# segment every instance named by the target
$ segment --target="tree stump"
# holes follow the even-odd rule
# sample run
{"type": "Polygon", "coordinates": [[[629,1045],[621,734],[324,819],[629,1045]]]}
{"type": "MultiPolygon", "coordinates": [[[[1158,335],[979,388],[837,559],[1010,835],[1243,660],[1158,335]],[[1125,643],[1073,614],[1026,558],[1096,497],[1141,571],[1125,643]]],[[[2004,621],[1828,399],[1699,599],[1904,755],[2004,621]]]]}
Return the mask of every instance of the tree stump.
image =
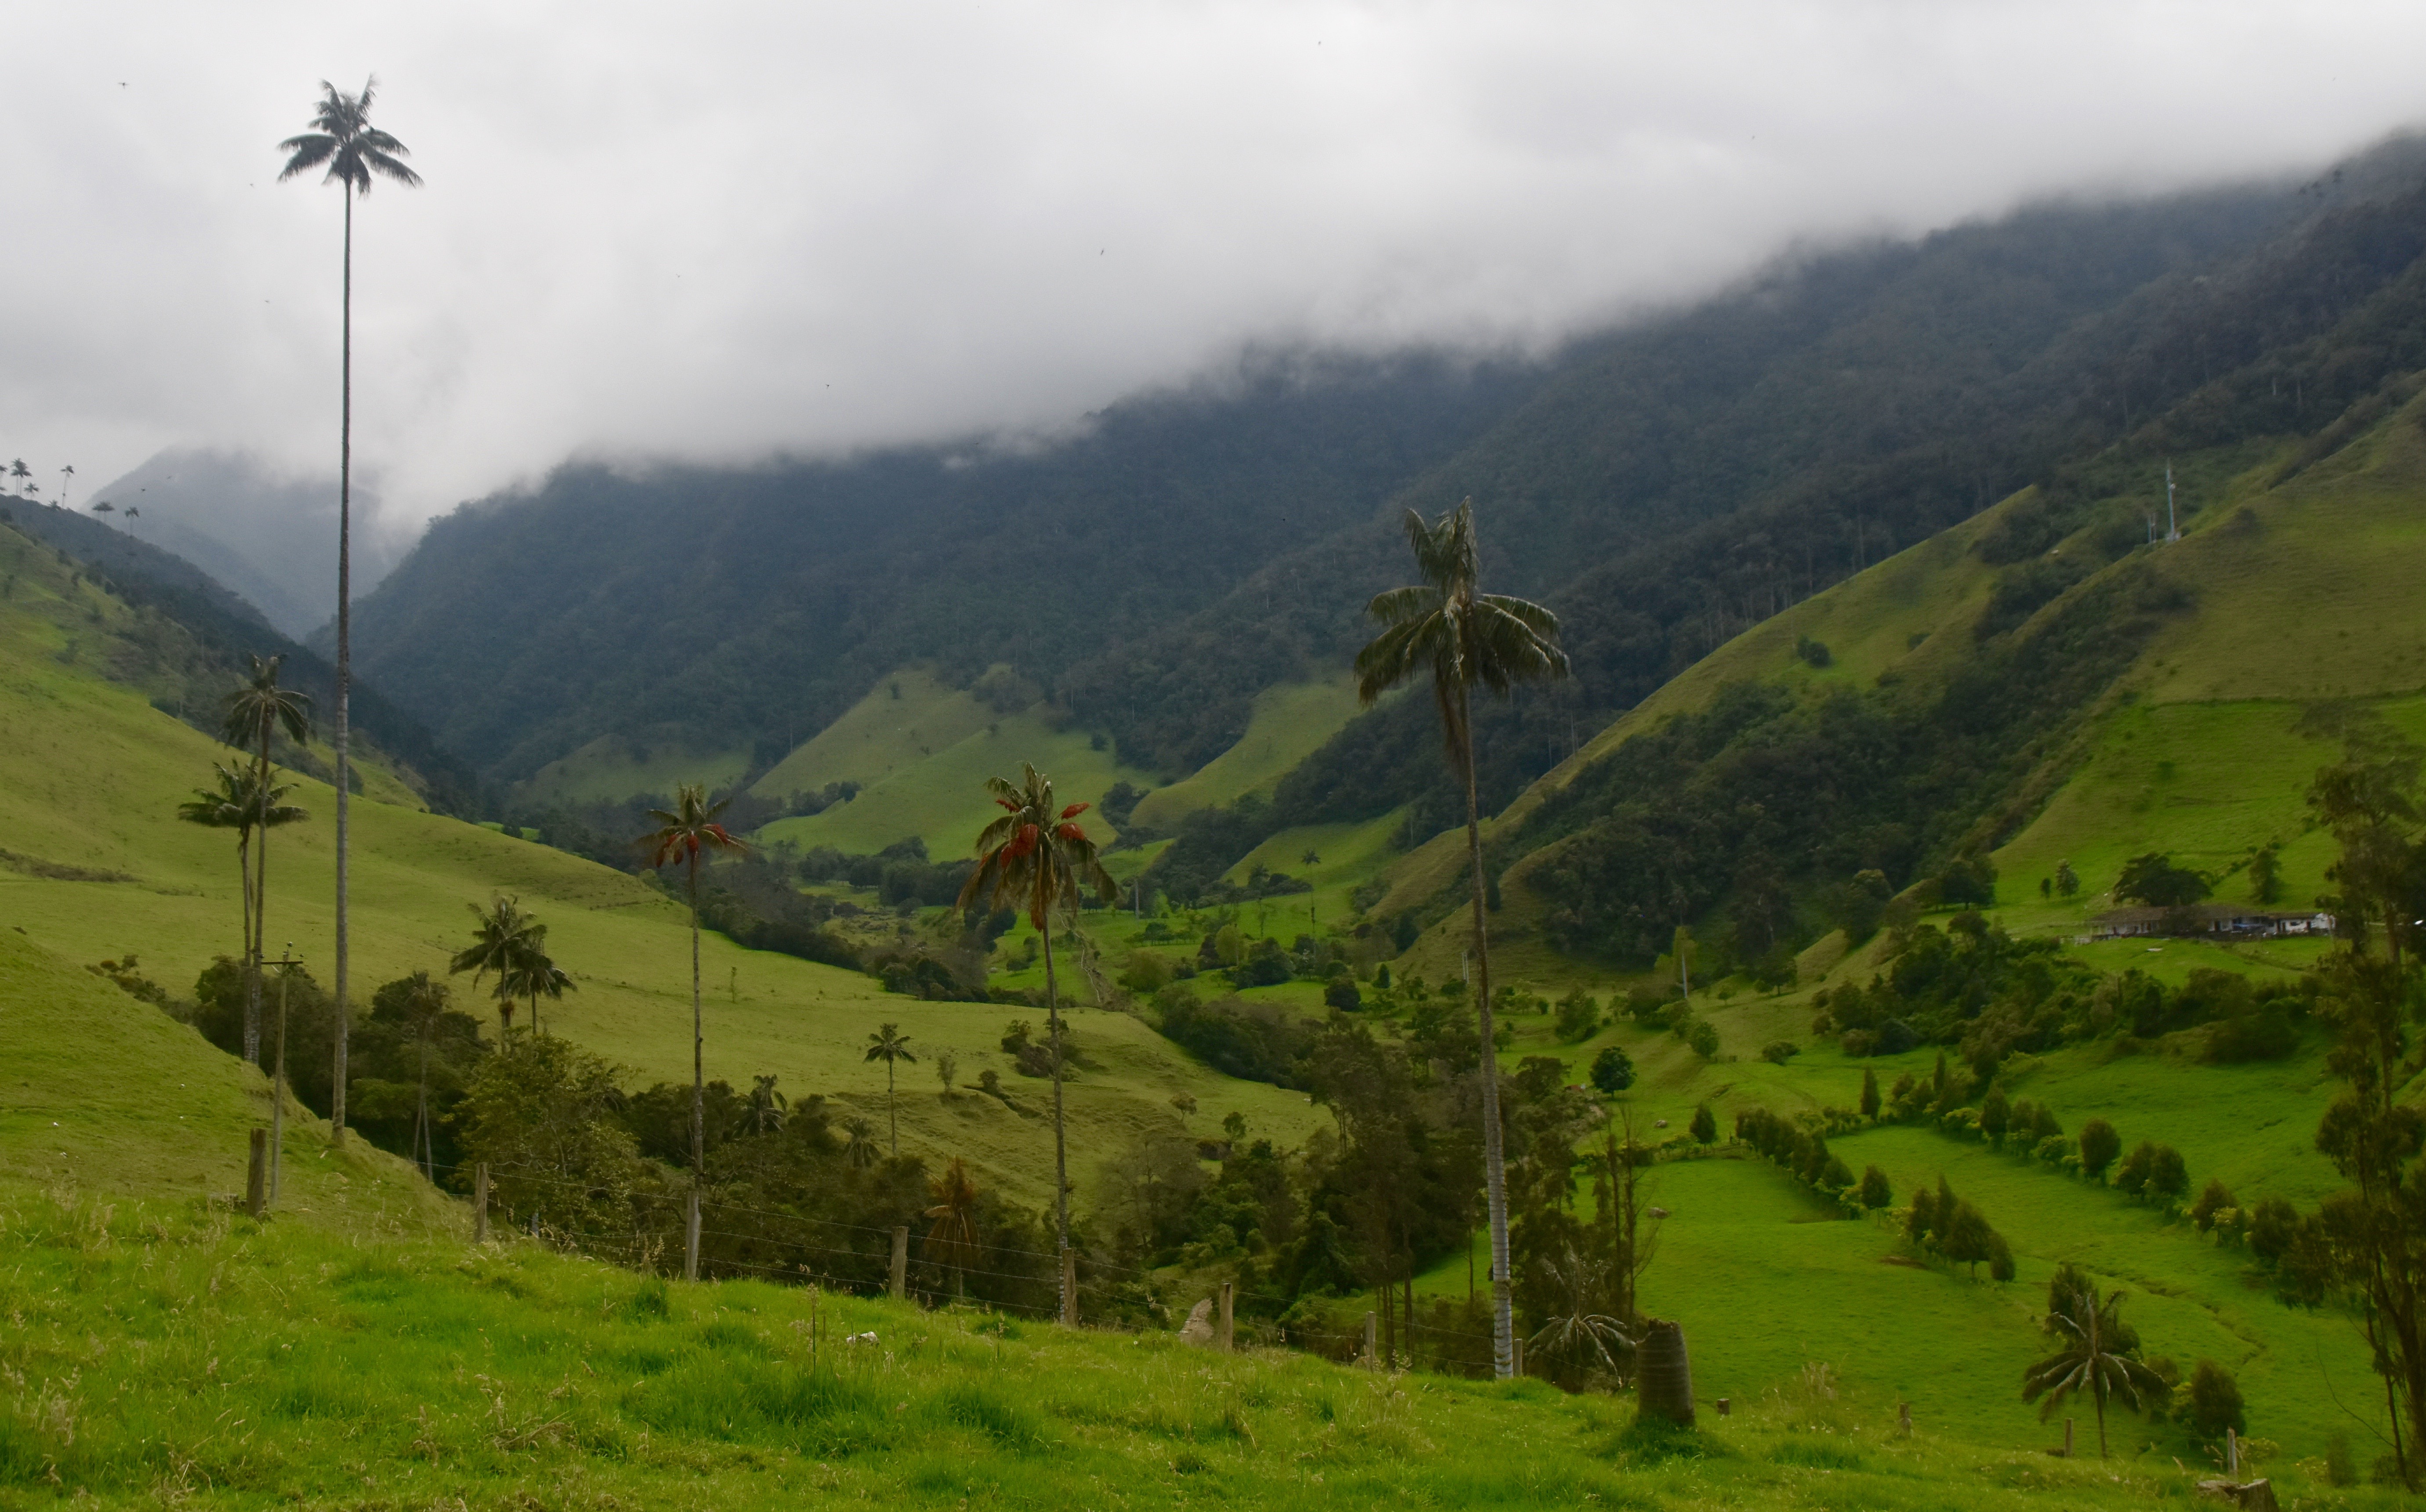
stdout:
{"type": "Polygon", "coordinates": [[[1695,1413],[1688,1351],[1680,1323],[1647,1318],[1637,1353],[1639,1420],[1656,1419],[1685,1426],[1695,1425],[1695,1413]]]}
{"type": "Polygon", "coordinates": [[[2272,1490],[2271,1482],[2264,1477],[2243,1484],[2238,1484],[2223,1479],[2203,1480],[2197,1483],[2197,1488],[2202,1494],[2229,1502],[2248,1512],[2278,1512],[2279,1504],[2272,1490]]]}
{"type": "Polygon", "coordinates": [[[1213,1299],[1208,1297],[1198,1302],[1192,1309],[1182,1326],[1179,1336],[1184,1343],[1210,1347],[1215,1343],[1215,1332],[1211,1318],[1213,1299]]]}

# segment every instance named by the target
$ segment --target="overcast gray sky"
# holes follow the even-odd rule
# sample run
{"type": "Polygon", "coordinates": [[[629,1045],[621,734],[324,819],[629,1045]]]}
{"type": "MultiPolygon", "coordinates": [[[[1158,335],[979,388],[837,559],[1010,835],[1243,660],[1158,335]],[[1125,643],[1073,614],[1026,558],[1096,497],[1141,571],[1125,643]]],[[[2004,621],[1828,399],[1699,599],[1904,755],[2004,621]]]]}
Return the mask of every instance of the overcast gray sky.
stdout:
{"type": "Polygon", "coordinates": [[[251,448],[293,468],[333,469],[339,194],[315,181],[275,184],[277,140],[305,127],[319,80],[380,79],[375,119],[410,145],[426,188],[380,187],[357,212],[357,447],[397,515],[413,521],[578,454],[733,459],[1001,427],[1049,427],[1138,388],[1215,368],[1247,343],[1528,345],[1712,287],[1796,240],[1923,230],[2055,192],[2106,194],[2308,167],[2425,117],[2426,5],[2090,3],[1286,4],[415,4],[13,5],[0,115],[0,453],[99,483],[171,443],[251,448]]]}

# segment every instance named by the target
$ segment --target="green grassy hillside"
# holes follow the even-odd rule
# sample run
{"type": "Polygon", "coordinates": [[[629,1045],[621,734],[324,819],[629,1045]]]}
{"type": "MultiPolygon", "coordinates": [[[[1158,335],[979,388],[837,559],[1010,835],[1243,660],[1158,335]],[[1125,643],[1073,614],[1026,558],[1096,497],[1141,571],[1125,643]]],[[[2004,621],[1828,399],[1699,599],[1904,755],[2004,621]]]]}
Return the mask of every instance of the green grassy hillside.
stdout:
{"type": "Polygon", "coordinates": [[[1343,672],[1322,681],[1278,685],[1265,690],[1254,699],[1248,726],[1237,742],[1183,780],[1151,793],[1137,807],[1137,823],[1168,829],[1193,810],[1229,804],[1249,794],[1267,797],[1282,777],[1336,732],[1359,709],[1352,678],[1343,672]]]}
{"type": "MultiPolygon", "coordinates": [[[[174,819],[174,809],[228,752],[102,674],[130,652],[100,632],[126,611],[89,587],[71,603],[63,568],[55,585],[33,561],[0,605],[0,810],[9,838],[0,855],[0,926],[61,960],[81,964],[136,954],[145,974],[181,994],[216,955],[236,950],[238,900],[233,840],[174,819]]],[[[379,984],[420,969],[440,973],[469,932],[468,906],[509,893],[550,925],[549,948],[578,989],[547,1013],[548,1025],[629,1068],[636,1083],[687,1080],[689,992],[687,915],[674,899],[639,879],[552,849],[395,802],[357,801],[353,809],[353,990],[364,1001],[379,984]]],[[[997,1045],[1006,1021],[1027,1011],[985,1005],[929,1003],[883,992],[872,978],[780,955],[744,950],[711,933],[703,941],[707,1074],[747,1086],[751,1076],[772,1071],[794,1096],[822,1091],[852,1110],[881,1115],[883,1076],[860,1056],[864,1037],[881,1021],[898,1021],[921,1049],[955,1048],[965,1082],[996,1066],[1021,1093],[997,1045]]],[[[1147,1128],[1177,1125],[1168,1099],[1180,1090],[1294,1137],[1313,1122],[1302,1097],[1205,1071],[1129,1015],[1080,1008],[1076,1015],[1097,1069],[1069,1089],[1074,1144],[1110,1149],[1147,1128]]],[[[942,1099],[921,1065],[903,1085],[900,1107],[905,1151],[967,1156],[998,1187],[1032,1205],[1050,1192],[1050,1127],[985,1098],[942,1099]]],[[[287,940],[326,984],[332,923],[332,790],[301,778],[297,797],[313,820],[276,832],[269,861],[271,949],[287,940]]],[[[371,793],[411,794],[372,775],[371,793]]]]}

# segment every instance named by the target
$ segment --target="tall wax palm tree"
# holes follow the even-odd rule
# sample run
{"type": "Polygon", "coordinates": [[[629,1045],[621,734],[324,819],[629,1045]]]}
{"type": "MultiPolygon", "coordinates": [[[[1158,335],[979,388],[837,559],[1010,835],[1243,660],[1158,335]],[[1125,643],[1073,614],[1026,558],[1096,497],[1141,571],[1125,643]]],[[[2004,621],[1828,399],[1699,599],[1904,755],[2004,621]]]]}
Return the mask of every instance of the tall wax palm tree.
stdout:
{"type": "Polygon", "coordinates": [[[2137,1410],[2143,1391],[2164,1392],[2167,1389],[2160,1375],[2127,1351],[2124,1342],[2130,1337],[2120,1322],[2119,1308],[2126,1294],[2117,1289],[2101,1303],[2093,1288],[2077,1289],[2046,1321],[2047,1330],[2058,1338],[2058,1353],[2026,1369],[2022,1395],[2026,1403],[2045,1398],[2040,1416],[2046,1421],[2066,1398],[2082,1391],[2092,1396],[2096,1415],[2101,1458],[2107,1456],[2106,1408],[2109,1398],[2118,1397],[2137,1410]]]}
{"type": "MultiPolygon", "coordinates": [[[[278,685],[283,657],[248,656],[251,667],[245,682],[224,699],[220,738],[252,757],[252,783],[257,793],[267,795],[271,780],[270,747],[275,734],[283,729],[299,747],[309,740],[310,696],[278,685]]],[[[266,951],[266,880],[267,840],[265,828],[252,877],[253,904],[249,912],[252,932],[247,942],[245,1019],[249,1058],[255,1060],[261,1013],[261,976],[266,951]]],[[[299,809],[281,824],[303,817],[299,809]]],[[[275,807],[274,799],[264,797],[264,809],[275,807]]]]}
{"type": "Polygon", "coordinates": [[[1493,1260],[1495,1371],[1503,1379],[1512,1375],[1512,1306],[1503,1134],[1500,1119],[1485,920],[1486,882],[1480,844],[1471,713],[1475,688],[1505,696],[1518,684],[1565,676],[1569,660],[1556,643],[1558,618],[1546,608],[1524,600],[1480,592],[1477,539],[1470,498],[1434,523],[1409,509],[1403,523],[1423,583],[1381,593],[1367,604],[1367,614],[1388,627],[1354,659],[1360,700],[1369,706],[1386,690],[1415,676],[1430,676],[1450,761],[1464,786],[1472,906],[1473,984],[1484,1072],[1481,1083],[1486,1182],[1493,1260]]]}
{"type": "MultiPolygon", "coordinates": [[[[1060,1250],[1068,1251],[1070,1241],[1063,1097],[1063,1053],[1051,934],[1052,915],[1066,911],[1075,925],[1082,888],[1092,886],[1106,904],[1117,897],[1118,885],[1097,859],[1095,846],[1076,820],[1091,805],[1077,802],[1057,810],[1051,780],[1025,763],[1022,780],[1017,785],[1002,778],[988,779],[987,787],[1005,812],[983,830],[976,843],[978,861],[955,905],[962,911],[980,905],[990,912],[1008,906],[1021,908],[1043,939],[1054,1091],[1057,1232],[1060,1250]]],[[[1075,1299],[1066,1293],[1061,1298],[1064,1321],[1075,1318],[1075,1299]]]]}
{"type": "Polygon", "coordinates": [[[467,906],[475,916],[474,942],[449,959],[450,973],[473,973],[476,990],[484,977],[493,975],[492,993],[498,1005],[501,1021],[500,1047],[505,1049],[516,999],[522,995],[528,958],[534,947],[533,931],[543,938],[544,928],[520,909],[518,898],[497,894],[486,909],[476,904],[467,906]]]}
{"type": "Polygon", "coordinates": [[[691,966],[694,1027],[694,1087],[691,1134],[693,1168],[687,1220],[686,1278],[697,1280],[701,1195],[704,1184],[704,1042],[700,959],[699,872],[703,852],[720,851],[745,856],[751,848],[718,821],[730,799],[710,803],[704,785],[684,783],[678,788],[672,810],[651,810],[650,815],[659,826],[638,840],[651,867],[660,868],[679,861],[686,867],[691,924],[691,966]]]}
{"type": "Polygon", "coordinates": [[[776,1088],[779,1077],[775,1074],[757,1074],[746,1106],[745,1119],[752,1133],[762,1135],[780,1133],[787,1121],[788,1099],[776,1088]]]}
{"type": "Polygon", "coordinates": [[[965,1295],[965,1274],[978,1264],[980,1255],[977,1225],[978,1192],[962,1158],[954,1157],[942,1174],[930,1182],[930,1194],[933,1204],[923,1214],[934,1220],[922,1245],[923,1258],[952,1274],[955,1295],[965,1295]]]}
{"type": "Polygon", "coordinates": [[[339,185],[344,194],[341,340],[340,516],[335,642],[335,703],[332,738],[335,758],[336,848],[333,987],[335,1027],[331,1123],[333,1142],[343,1144],[346,1110],[348,995],[348,858],[350,620],[350,355],[351,230],[355,199],[368,194],[377,177],[406,186],[418,185],[421,177],[400,160],[410,154],[400,140],[369,123],[375,78],[356,95],[348,96],[324,80],[310,131],[281,141],[279,148],[289,155],[279,175],[281,181],[325,167],[324,183],[339,185]]]}
{"type": "Polygon", "coordinates": [[[867,1047],[864,1055],[865,1062],[883,1061],[887,1067],[888,1089],[888,1112],[893,1158],[898,1159],[898,1110],[895,1099],[895,1067],[898,1062],[916,1063],[917,1056],[909,1049],[909,1037],[899,1033],[898,1024],[888,1021],[867,1036],[867,1047]]]}
{"type": "Polygon", "coordinates": [[[566,972],[555,964],[542,948],[547,925],[534,925],[527,935],[525,957],[515,973],[517,989],[529,1000],[532,1030],[535,1035],[543,1034],[539,1012],[539,1000],[542,995],[552,1002],[560,1002],[567,990],[577,990],[577,986],[566,972]]]}

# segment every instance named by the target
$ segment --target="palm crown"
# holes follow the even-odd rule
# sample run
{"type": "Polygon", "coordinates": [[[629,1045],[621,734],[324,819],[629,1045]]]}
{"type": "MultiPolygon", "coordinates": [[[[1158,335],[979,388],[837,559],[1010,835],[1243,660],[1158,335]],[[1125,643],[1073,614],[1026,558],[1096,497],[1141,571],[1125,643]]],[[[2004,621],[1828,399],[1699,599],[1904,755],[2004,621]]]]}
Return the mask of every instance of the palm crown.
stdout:
{"type": "Polygon", "coordinates": [[[640,838],[647,863],[655,869],[678,862],[696,862],[704,851],[721,850],[746,854],[749,845],[727,830],[719,818],[730,799],[709,803],[704,786],[685,783],[678,788],[672,810],[650,810],[649,814],[659,826],[640,838]]]}
{"type": "Polygon", "coordinates": [[[1082,888],[1092,885],[1107,903],[1118,895],[1118,884],[1101,863],[1094,844],[1076,819],[1092,805],[1077,802],[1056,811],[1053,782],[1025,763],[1019,784],[998,777],[987,780],[987,788],[1005,813],[992,822],[978,838],[978,862],[958,897],[958,908],[1015,906],[1027,914],[1033,926],[1044,931],[1055,908],[1077,909],[1082,888]]]}
{"type": "Polygon", "coordinates": [[[291,154],[278,177],[283,181],[326,165],[325,182],[341,184],[353,192],[367,195],[376,174],[408,186],[419,185],[421,176],[399,160],[411,152],[392,135],[370,125],[368,118],[377,81],[370,79],[359,94],[348,96],[323,80],[324,95],[314,111],[313,125],[318,129],[285,139],[278,146],[291,154]]]}
{"type": "Polygon", "coordinates": [[[1570,669],[1567,655],[1554,643],[1560,623],[1552,611],[1524,599],[1478,592],[1479,554],[1470,499],[1431,523],[1411,509],[1403,523],[1423,583],[1382,592],[1367,604],[1367,614],[1388,627],[1355,658],[1360,700],[1369,704],[1392,686],[1429,669],[1448,744],[1462,757],[1467,724],[1466,693],[1476,685],[1504,695],[1517,684],[1563,676],[1570,669]]]}
{"type": "Polygon", "coordinates": [[[299,691],[280,686],[278,679],[283,656],[265,658],[251,654],[250,676],[225,700],[220,734],[225,743],[249,751],[259,751],[259,758],[266,765],[268,744],[282,727],[298,747],[309,741],[311,697],[299,691]]]}
{"type": "Polygon", "coordinates": [[[518,899],[499,894],[488,909],[467,904],[477,920],[473,943],[450,957],[449,973],[473,972],[476,989],[485,976],[494,976],[493,993],[498,1002],[501,1017],[509,1030],[515,999],[523,993],[531,957],[539,953],[547,928],[520,909],[518,899]]]}
{"type": "Polygon", "coordinates": [[[2047,1330],[2059,1339],[2058,1352],[2026,1370],[2022,1395],[2027,1403],[2045,1397],[2041,1416],[2049,1417],[2065,1399],[2080,1391],[2091,1395],[2097,1418],[2101,1457],[2106,1452],[2105,1409],[2108,1400],[2118,1397],[2136,1410],[2143,1391],[2164,1392],[2165,1383],[2156,1371],[2131,1355],[2131,1335],[2121,1321],[2119,1309],[2126,1294],[2118,1290],[2100,1301],[2093,1289],[2077,1289],[2046,1320],[2047,1330]]]}

